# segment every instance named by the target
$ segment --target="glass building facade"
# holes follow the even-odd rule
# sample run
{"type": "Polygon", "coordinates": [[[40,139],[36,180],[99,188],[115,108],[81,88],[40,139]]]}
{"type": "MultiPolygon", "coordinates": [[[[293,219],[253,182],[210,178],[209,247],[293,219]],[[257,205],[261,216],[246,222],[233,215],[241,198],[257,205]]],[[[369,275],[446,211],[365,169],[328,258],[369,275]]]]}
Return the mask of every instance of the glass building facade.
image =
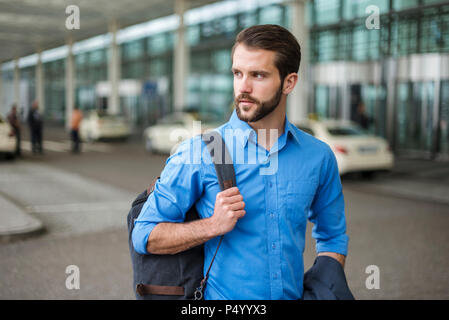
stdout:
{"type": "Polygon", "coordinates": [[[449,67],[447,63],[449,55],[449,5],[448,1],[427,0],[316,0],[310,2],[308,13],[310,18],[310,51],[312,70],[313,91],[310,95],[309,111],[325,117],[354,119],[357,106],[360,102],[364,103],[367,113],[373,121],[368,131],[387,138],[396,153],[427,158],[441,157],[448,158],[449,137],[448,132],[448,87],[449,67]],[[329,80],[323,79],[333,70],[341,70],[340,76],[329,80]],[[374,16],[378,17],[378,27],[370,27],[374,16]],[[324,70],[319,77],[317,70],[324,70]]]}
{"type": "MultiPolygon", "coordinates": [[[[387,138],[396,153],[415,154],[425,157],[449,156],[449,69],[447,62],[449,54],[449,2],[436,0],[309,0],[306,4],[310,77],[307,111],[323,117],[352,119],[359,103],[364,102],[368,115],[374,120],[368,131],[387,138]],[[413,70],[415,65],[440,65],[434,74],[413,70]],[[369,28],[367,21],[378,13],[378,27],[369,28]]],[[[208,6],[213,14],[198,14],[199,18],[185,18],[186,28],[185,36],[189,53],[189,62],[186,83],[185,108],[206,112],[212,111],[223,120],[230,114],[233,96],[230,51],[237,33],[248,26],[267,23],[278,24],[290,29],[294,14],[289,2],[275,1],[252,1],[253,5],[220,13],[216,4],[208,6]]],[[[128,81],[120,89],[120,112],[127,115],[134,127],[134,132],[139,132],[162,116],[174,110],[173,92],[174,54],[177,38],[177,26],[166,22],[167,28],[134,37],[121,37],[119,43],[121,82],[128,81]],[[140,89],[128,90],[130,84],[140,89]]],[[[108,61],[110,57],[108,35],[103,35],[102,44],[86,49],[74,50],[75,78],[75,102],[82,110],[108,108],[108,96],[100,89],[108,80],[108,61]]],[[[65,83],[66,55],[43,61],[43,74],[45,86],[45,116],[48,120],[63,123],[65,119],[65,83]]],[[[21,91],[27,91],[25,102],[30,105],[35,96],[35,66],[28,66],[20,69],[21,91]]],[[[2,70],[3,92],[7,91],[13,78],[13,69],[2,70]]],[[[196,9],[186,11],[186,17],[196,9]]]]}

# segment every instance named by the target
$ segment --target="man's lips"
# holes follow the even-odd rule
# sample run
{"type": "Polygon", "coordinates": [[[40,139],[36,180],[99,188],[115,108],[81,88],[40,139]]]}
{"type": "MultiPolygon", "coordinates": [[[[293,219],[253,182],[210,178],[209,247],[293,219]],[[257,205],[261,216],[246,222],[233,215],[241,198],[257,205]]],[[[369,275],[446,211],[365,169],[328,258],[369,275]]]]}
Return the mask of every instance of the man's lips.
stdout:
{"type": "Polygon", "coordinates": [[[254,101],[242,99],[243,100],[239,100],[239,103],[250,104],[254,104],[255,102],[254,101]]]}

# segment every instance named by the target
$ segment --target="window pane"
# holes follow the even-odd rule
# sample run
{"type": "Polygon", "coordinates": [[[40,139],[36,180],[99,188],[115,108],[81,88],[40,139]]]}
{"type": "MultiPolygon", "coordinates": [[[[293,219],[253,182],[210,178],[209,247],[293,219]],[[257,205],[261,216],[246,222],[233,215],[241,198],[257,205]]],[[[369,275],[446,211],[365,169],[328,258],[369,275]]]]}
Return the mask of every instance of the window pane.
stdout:
{"type": "Polygon", "coordinates": [[[194,26],[189,26],[187,30],[187,41],[190,46],[193,46],[199,43],[200,41],[200,29],[199,25],[192,25],[194,26]]]}
{"type": "Polygon", "coordinates": [[[148,43],[148,50],[150,54],[158,54],[162,53],[166,51],[168,47],[167,40],[165,34],[158,34],[160,35],[155,35],[149,38],[148,43]]]}
{"type": "Polygon", "coordinates": [[[239,18],[240,29],[241,28],[243,29],[251,26],[257,24],[257,17],[256,12],[245,12],[247,13],[242,13],[239,18]]]}
{"type": "Polygon", "coordinates": [[[138,41],[134,41],[126,44],[125,43],[123,48],[124,52],[124,58],[127,59],[133,59],[141,57],[143,55],[144,49],[143,42],[139,40],[138,41]]]}
{"type": "Polygon", "coordinates": [[[214,66],[214,69],[219,72],[224,73],[230,72],[231,68],[231,65],[230,50],[225,49],[227,50],[219,50],[214,52],[212,56],[212,62],[214,66]]]}
{"type": "Polygon", "coordinates": [[[370,13],[366,13],[366,8],[371,5],[373,5],[379,8],[379,12],[380,14],[388,12],[389,8],[389,0],[344,0],[343,3],[343,18],[347,20],[362,17],[367,17],[370,13]]]}
{"type": "Polygon", "coordinates": [[[339,14],[340,0],[315,0],[314,5],[315,3],[315,11],[316,23],[321,25],[326,24],[337,23],[339,19],[339,14]]]}
{"type": "Polygon", "coordinates": [[[318,60],[321,61],[325,61],[334,60],[336,56],[337,52],[336,48],[337,42],[337,38],[335,33],[330,31],[326,31],[319,33],[318,38],[317,48],[318,50],[318,60]]]}
{"type": "Polygon", "coordinates": [[[400,10],[418,6],[418,0],[394,0],[393,3],[393,9],[396,10],[400,10]]]}
{"type": "Polygon", "coordinates": [[[261,24],[281,24],[282,20],[282,9],[278,6],[271,6],[261,9],[259,19],[261,24]]]}

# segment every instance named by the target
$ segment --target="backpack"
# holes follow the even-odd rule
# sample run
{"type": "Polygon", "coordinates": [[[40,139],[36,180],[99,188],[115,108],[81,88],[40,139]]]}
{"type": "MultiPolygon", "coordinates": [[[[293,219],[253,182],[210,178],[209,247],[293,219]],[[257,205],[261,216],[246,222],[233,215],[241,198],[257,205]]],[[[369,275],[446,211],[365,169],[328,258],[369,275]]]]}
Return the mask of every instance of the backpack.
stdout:
{"type": "MultiPolygon", "coordinates": [[[[223,238],[221,237],[214,255],[205,276],[203,276],[204,258],[204,245],[200,245],[179,253],[170,255],[140,254],[135,251],[132,242],[132,233],[134,226],[134,222],[138,217],[143,206],[154,188],[159,176],[152,183],[148,189],[139,194],[133,202],[127,217],[128,231],[128,240],[133,270],[133,283],[136,299],[141,300],[163,300],[167,299],[180,300],[203,299],[203,291],[207,282],[208,275],[223,238]]],[[[202,135],[202,140],[207,146],[214,164],[220,187],[222,191],[236,185],[235,174],[231,158],[223,140],[218,132],[213,131],[202,135]]],[[[200,219],[194,204],[186,214],[185,222],[200,219]]]]}

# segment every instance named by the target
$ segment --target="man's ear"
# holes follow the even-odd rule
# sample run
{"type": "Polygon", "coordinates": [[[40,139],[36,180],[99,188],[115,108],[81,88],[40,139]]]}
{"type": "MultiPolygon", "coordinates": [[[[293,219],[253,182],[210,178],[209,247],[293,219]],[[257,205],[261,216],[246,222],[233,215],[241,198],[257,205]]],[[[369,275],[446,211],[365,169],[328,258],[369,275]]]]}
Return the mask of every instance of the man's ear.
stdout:
{"type": "Polygon", "coordinates": [[[292,92],[298,80],[298,74],[296,73],[290,73],[284,78],[283,89],[283,94],[285,94],[287,95],[292,92]]]}

